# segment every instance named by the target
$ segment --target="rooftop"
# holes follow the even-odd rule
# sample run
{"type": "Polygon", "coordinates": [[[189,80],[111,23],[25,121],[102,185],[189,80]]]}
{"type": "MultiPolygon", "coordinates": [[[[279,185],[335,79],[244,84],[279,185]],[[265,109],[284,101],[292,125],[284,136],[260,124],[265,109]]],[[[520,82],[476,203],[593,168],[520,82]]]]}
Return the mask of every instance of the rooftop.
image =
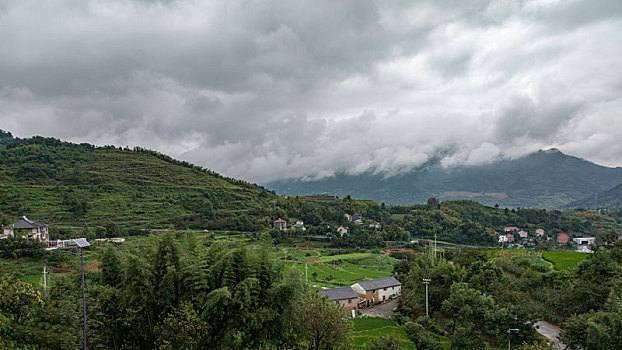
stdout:
{"type": "MultiPolygon", "coordinates": [[[[35,222],[23,216],[23,217],[14,223],[13,226],[14,229],[29,229],[43,227],[49,226],[48,225],[41,223],[35,222]]],[[[10,225],[6,225],[2,227],[5,228],[10,228],[11,226],[10,225]]]]}
{"type": "Polygon", "coordinates": [[[334,288],[328,289],[322,289],[317,291],[321,295],[328,297],[330,301],[358,298],[357,294],[356,294],[349,285],[345,287],[334,288]]]}
{"type": "Polygon", "coordinates": [[[378,278],[380,279],[369,280],[357,282],[364,290],[371,290],[402,285],[395,277],[391,276],[392,277],[378,278]]]}

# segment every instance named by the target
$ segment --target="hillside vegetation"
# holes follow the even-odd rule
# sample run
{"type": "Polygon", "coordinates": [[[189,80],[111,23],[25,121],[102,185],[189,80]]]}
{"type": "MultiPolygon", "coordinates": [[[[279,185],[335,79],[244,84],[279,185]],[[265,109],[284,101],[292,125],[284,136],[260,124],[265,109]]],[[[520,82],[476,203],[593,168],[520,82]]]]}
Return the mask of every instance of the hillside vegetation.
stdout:
{"type": "Polygon", "coordinates": [[[124,224],[138,224],[143,223],[189,225],[194,226],[208,224],[214,227],[253,230],[258,224],[256,218],[260,215],[270,215],[263,210],[278,198],[273,193],[255,185],[221,176],[215,173],[152,151],[139,148],[96,147],[88,144],[73,144],[50,138],[14,139],[7,141],[5,133],[4,147],[0,147],[0,210],[5,216],[12,217],[26,215],[58,223],[101,223],[112,221],[124,224]]]}
{"type": "Polygon", "coordinates": [[[597,196],[593,195],[593,194],[585,197],[577,201],[570,203],[566,208],[592,208],[596,205],[598,209],[609,209],[609,210],[622,208],[622,183],[608,190],[597,193],[597,196]]]}

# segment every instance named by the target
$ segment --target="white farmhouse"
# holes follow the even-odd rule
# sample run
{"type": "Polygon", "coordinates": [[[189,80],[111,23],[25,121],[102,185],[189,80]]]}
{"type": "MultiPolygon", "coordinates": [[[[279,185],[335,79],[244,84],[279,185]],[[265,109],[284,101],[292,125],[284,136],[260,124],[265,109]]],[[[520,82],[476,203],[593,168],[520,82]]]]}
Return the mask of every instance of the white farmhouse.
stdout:
{"type": "Polygon", "coordinates": [[[396,278],[391,276],[392,277],[388,277],[372,280],[360,281],[352,285],[352,288],[357,295],[362,299],[365,306],[380,302],[384,302],[400,295],[401,293],[401,283],[396,278]]]}

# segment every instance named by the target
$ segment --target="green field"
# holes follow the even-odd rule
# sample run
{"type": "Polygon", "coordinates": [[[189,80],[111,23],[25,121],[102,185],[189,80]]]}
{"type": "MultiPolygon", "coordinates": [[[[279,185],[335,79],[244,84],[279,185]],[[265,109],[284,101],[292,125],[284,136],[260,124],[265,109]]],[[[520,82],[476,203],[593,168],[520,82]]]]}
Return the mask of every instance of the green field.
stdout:
{"type": "Polygon", "coordinates": [[[363,259],[372,257],[377,255],[378,254],[368,253],[350,253],[352,254],[347,254],[328,256],[324,256],[315,260],[319,263],[326,263],[334,261],[344,261],[361,260],[363,259]]]}
{"type": "Polygon", "coordinates": [[[553,264],[557,270],[565,270],[573,268],[577,266],[580,262],[584,260],[588,257],[588,253],[568,252],[543,252],[543,258],[553,264]]]}
{"type": "MultiPolygon", "coordinates": [[[[409,340],[403,327],[400,326],[392,320],[376,317],[366,317],[362,318],[357,318],[353,319],[352,345],[356,348],[360,348],[369,342],[377,339],[382,336],[391,335],[398,339],[401,347],[405,349],[415,349],[414,344],[409,340]]],[[[447,338],[439,336],[438,338],[441,342],[441,344],[445,350],[450,350],[450,342],[447,338]]]]}

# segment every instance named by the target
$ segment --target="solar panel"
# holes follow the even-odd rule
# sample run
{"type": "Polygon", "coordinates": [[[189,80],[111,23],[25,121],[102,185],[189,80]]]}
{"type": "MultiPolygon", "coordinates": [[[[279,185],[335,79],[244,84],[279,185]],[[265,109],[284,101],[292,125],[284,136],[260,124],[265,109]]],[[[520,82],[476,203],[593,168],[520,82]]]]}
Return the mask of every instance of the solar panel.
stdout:
{"type": "Polygon", "coordinates": [[[74,241],[78,246],[78,247],[82,248],[90,246],[90,243],[87,242],[85,238],[77,238],[79,239],[74,239],[74,241]]]}

